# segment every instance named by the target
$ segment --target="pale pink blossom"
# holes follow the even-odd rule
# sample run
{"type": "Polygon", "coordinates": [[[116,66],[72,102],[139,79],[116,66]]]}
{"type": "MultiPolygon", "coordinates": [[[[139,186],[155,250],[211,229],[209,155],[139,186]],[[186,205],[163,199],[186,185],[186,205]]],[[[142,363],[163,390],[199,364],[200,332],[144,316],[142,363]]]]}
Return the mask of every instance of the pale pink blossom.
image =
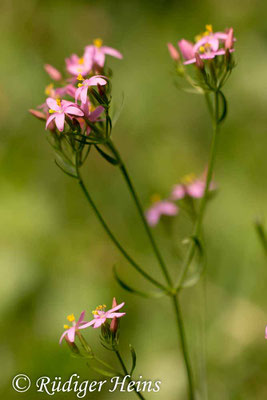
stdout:
{"type": "Polygon", "coordinates": [[[159,200],[154,202],[151,207],[147,210],[145,214],[148,224],[153,227],[158,223],[162,215],[170,216],[174,216],[178,214],[179,210],[179,208],[172,201],[166,200],[159,200]]]}
{"type": "Polygon", "coordinates": [[[179,61],[180,57],[178,50],[170,43],[167,43],[168,48],[171,58],[175,61],[179,61]]]}
{"type": "Polygon", "coordinates": [[[56,81],[60,81],[62,79],[62,75],[56,68],[49,64],[45,64],[44,67],[45,70],[52,79],[56,81]]]}
{"type": "Polygon", "coordinates": [[[195,44],[184,39],[180,40],[178,43],[179,47],[184,59],[184,64],[189,64],[196,63],[196,52],[199,56],[197,61],[200,62],[199,59],[204,60],[208,59],[212,59],[217,56],[226,54],[226,49],[228,48],[230,52],[234,51],[233,44],[235,40],[233,36],[233,28],[231,28],[226,32],[213,32],[211,26],[207,24],[206,28],[207,30],[203,34],[198,36],[195,44]]]}
{"type": "Polygon", "coordinates": [[[93,45],[90,45],[85,48],[85,55],[91,60],[93,65],[98,66],[103,69],[105,62],[105,56],[108,55],[112,56],[116,58],[121,59],[123,58],[122,54],[117,50],[113,48],[105,46],[102,46],[103,42],[101,39],[96,39],[93,41],[93,45]]]}
{"type": "Polygon", "coordinates": [[[64,61],[66,61],[66,68],[69,73],[75,76],[79,75],[80,74],[83,76],[87,75],[92,69],[93,63],[92,59],[88,53],[87,54],[85,53],[83,57],[79,57],[75,54],[73,54],[68,58],[64,61]]]}
{"type": "Polygon", "coordinates": [[[266,325],[265,332],[265,339],[267,339],[267,327],[266,325]]]}
{"type": "Polygon", "coordinates": [[[94,319],[91,321],[82,326],[82,329],[92,326],[95,328],[99,328],[101,325],[105,323],[107,319],[110,319],[119,318],[125,315],[127,313],[123,312],[116,312],[119,310],[123,307],[125,303],[124,302],[120,304],[119,304],[107,311],[105,311],[106,306],[104,305],[99,306],[93,311],[94,319]]]}
{"type": "MultiPolygon", "coordinates": [[[[206,182],[204,174],[203,177],[197,178],[192,174],[185,177],[182,181],[183,182],[174,186],[171,195],[171,199],[174,200],[179,200],[187,196],[195,198],[200,198],[204,196],[206,182]]],[[[216,186],[214,182],[210,183],[209,191],[216,189],[216,186]]]]}
{"type": "Polygon", "coordinates": [[[79,100],[79,97],[82,103],[86,103],[87,99],[87,93],[90,86],[94,86],[99,85],[101,86],[106,84],[107,83],[105,79],[103,79],[103,77],[99,75],[97,75],[87,79],[83,80],[82,77],[83,76],[78,76],[78,79],[82,81],[82,83],[79,83],[75,95],[75,101],[77,102],[78,98],[79,100]]]}
{"type": "Polygon", "coordinates": [[[73,314],[69,315],[67,318],[68,321],[72,323],[72,326],[64,325],[64,328],[65,330],[61,336],[59,342],[61,344],[64,337],[66,336],[66,340],[67,340],[72,343],[75,341],[75,337],[77,333],[80,329],[84,329],[87,322],[87,321],[84,320],[85,311],[83,311],[80,316],[77,322],[76,323],[75,318],[73,314]]]}
{"type": "Polygon", "coordinates": [[[61,133],[64,129],[65,117],[65,115],[74,116],[80,117],[84,115],[83,111],[74,103],[69,101],[56,99],[56,100],[50,97],[46,101],[46,103],[49,108],[49,113],[52,114],[47,120],[46,125],[46,130],[53,119],[58,129],[61,133]]]}

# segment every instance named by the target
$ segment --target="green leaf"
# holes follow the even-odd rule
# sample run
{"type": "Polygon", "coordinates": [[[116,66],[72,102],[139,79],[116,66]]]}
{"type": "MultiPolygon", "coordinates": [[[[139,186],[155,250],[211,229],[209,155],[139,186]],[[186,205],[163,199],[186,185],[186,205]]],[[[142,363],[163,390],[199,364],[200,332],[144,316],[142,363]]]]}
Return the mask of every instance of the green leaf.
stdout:
{"type": "Polygon", "coordinates": [[[118,160],[117,160],[103,151],[102,149],[95,144],[95,147],[96,149],[103,158],[111,164],[115,166],[119,164],[118,160]]]}
{"type": "Polygon", "coordinates": [[[123,289],[133,294],[139,295],[139,296],[147,298],[160,298],[166,295],[167,293],[162,291],[154,292],[145,292],[135,289],[131,287],[123,281],[122,280],[118,275],[116,269],[115,265],[113,269],[114,278],[123,289]]]}
{"type": "Polygon", "coordinates": [[[132,360],[132,366],[129,374],[130,374],[131,376],[134,371],[136,366],[136,362],[137,358],[136,353],[132,345],[130,343],[129,347],[131,352],[132,360]]]}

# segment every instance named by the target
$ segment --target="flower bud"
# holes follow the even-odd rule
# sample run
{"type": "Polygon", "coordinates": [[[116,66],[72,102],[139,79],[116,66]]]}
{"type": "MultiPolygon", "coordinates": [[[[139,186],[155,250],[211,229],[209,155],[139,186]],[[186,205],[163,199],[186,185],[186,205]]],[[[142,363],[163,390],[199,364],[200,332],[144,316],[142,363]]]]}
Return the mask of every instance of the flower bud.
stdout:
{"type": "MultiPolygon", "coordinates": [[[[110,330],[113,334],[117,334],[116,333],[118,329],[118,319],[115,317],[114,317],[111,322],[110,325],[110,330]]],[[[112,304],[112,308],[113,308],[117,306],[117,302],[115,297],[114,296],[112,304]]]]}
{"type": "Polygon", "coordinates": [[[199,53],[196,52],[195,55],[196,60],[196,64],[197,68],[199,68],[201,70],[205,69],[204,68],[204,63],[199,54],[199,53]]]}
{"type": "Polygon", "coordinates": [[[228,32],[227,37],[225,41],[225,49],[229,49],[229,50],[233,48],[234,39],[233,34],[233,28],[230,28],[228,32]]]}
{"type": "Polygon", "coordinates": [[[46,115],[42,112],[37,110],[31,109],[27,110],[34,116],[39,119],[42,120],[46,120],[46,115]]]}
{"type": "Polygon", "coordinates": [[[174,61],[178,62],[180,60],[180,56],[178,51],[171,43],[167,43],[168,49],[171,57],[174,61]]]}
{"type": "Polygon", "coordinates": [[[53,80],[58,81],[62,79],[62,76],[60,72],[55,68],[51,65],[49,64],[45,64],[44,67],[45,70],[48,74],[53,80]]]}

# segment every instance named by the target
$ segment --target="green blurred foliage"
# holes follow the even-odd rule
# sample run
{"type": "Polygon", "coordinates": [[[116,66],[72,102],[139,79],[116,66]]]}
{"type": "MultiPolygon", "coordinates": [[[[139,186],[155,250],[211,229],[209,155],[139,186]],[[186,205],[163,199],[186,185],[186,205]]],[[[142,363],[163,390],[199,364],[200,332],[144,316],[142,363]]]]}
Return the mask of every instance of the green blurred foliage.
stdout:
{"type": "MultiPolygon", "coordinates": [[[[44,102],[44,87],[50,82],[42,65],[49,62],[58,68],[64,68],[64,59],[72,53],[81,54],[84,47],[95,37],[102,37],[106,44],[119,49],[124,55],[123,61],[108,58],[113,71],[114,102],[119,105],[124,94],[124,106],[113,135],[134,180],[143,204],[147,207],[151,193],[158,192],[164,197],[183,175],[190,172],[201,173],[206,165],[211,134],[210,125],[203,98],[177,91],[174,85],[175,79],[166,46],[167,41],[175,42],[182,37],[191,39],[209,22],[218,30],[233,26],[237,37],[236,50],[237,65],[225,89],[229,104],[229,115],[221,130],[215,176],[219,189],[208,210],[205,221],[205,230],[208,255],[208,266],[206,283],[207,295],[203,296],[203,285],[185,291],[182,297],[191,351],[199,387],[203,389],[203,329],[206,330],[207,373],[210,399],[261,400],[267,397],[266,377],[267,357],[264,329],[267,322],[266,305],[266,260],[253,227],[254,217],[266,215],[267,175],[267,91],[267,3],[259,0],[147,1],[124,1],[2,0],[0,6],[0,114],[1,128],[0,151],[1,168],[0,179],[1,194],[0,201],[0,256],[1,270],[0,293],[1,331],[0,353],[1,359],[0,389],[4,399],[37,398],[33,388],[24,395],[15,393],[11,387],[11,377],[21,372],[28,374],[33,380],[42,375],[69,377],[75,371],[85,379],[101,378],[88,370],[84,362],[71,357],[66,346],[59,347],[58,340],[67,314],[85,309],[89,312],[100,303],[110,304],[113,296],[126,301],[127,316],[121,322],[121,343],[130,362],[127,344],[132,342],[138,354],[137,371],[145,377],[163,380],[160,393],[146,396],[170,400],[185,398],[185,379],[182,361],[179,357],[175,324],[169,300],[144,300],[125,293],[113,282],[112,265],[117,264],[122,276],[134,285],[149,288],[134,273],[113,247],[82,195],[76,182],[63,175],[55,165],[53,152],[47,143],[43,124],[28,114],[28,109],[44,102]],[[205,316],[201,310],[206,303],[205,316]]],[[[109,166],[96,154],[91,154],[83,173],[91,194],[124,244],[157,278],[161,279],[156,263],[131,200],[117,169],[109,166]]],[[[159,226],[154,230],[175,276],[179,261],[172,256],[170,240],[166,239],[163,227],[159,226]]],[[[175,222],[176,245],[188,230],[186,218],[180,214],[175,222]]],[[[88,330],[87,337],[91,345],[102,353],[96,332],[88,330]]],[[[108,399],[115,395],[104,391],[91,398],[108,399]]],[[[134,398],[133,394],[116,393],[116,398],[134,398]]]]}

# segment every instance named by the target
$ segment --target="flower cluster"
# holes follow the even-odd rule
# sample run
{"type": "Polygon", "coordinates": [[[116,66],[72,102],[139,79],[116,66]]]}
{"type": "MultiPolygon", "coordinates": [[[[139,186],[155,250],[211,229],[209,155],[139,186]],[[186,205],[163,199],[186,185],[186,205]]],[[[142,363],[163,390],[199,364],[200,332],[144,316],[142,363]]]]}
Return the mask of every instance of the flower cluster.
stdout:
{"type": "Polygon", "coordinates": [[[176,47],[169,43],[167,44],[171,58],[174,60],[177,65],[177,71],[179,75],[185,77],[190,84],[194,87],[197,85],[206,91],[220,89],[229,77],[229,74],[234,66],[234,63],[231,55],[234,51],[234,44],[236,40],[234,36],[233,28],[226,29],[224,32],[214,32],[212,25],[206,25],[205,31],[195,37],[195,41],[193,42],[183,39],[179,40],[176,47]],[[202,71],[202,75],[198,77],[197,82],[191,81],[183,67],[190,64],[195,64],[198,70],[202,71]]]}
{"type": "Polygon", "coordinates": [[[105,311],[106,305],[99,306],[92,312],[94,317],[92,321],[85,321],[84,319],[85,315],[85,311],[82,312],[77,322],[76,322],[75,318],[73,314],[67,316],[67,320],[72,323],[72,326],[64,325],[64,331],[60,338],[60,345],[64,338],[71,343],[74,343],[76,334],[79,334],[79,330],[85,329],[91,326],[95,328],[98,328],[107,323],[107,320],[110,319],[112,320],[108,327],[112,333],[116,332],[118,325],[117,319],[125,315],[125,312],[116,312],[124,306],[124,302],[118,305],[117,305],[115,297],[113,300],[112,309],[105,311]]]}
{"type": "MultiPolygon", "coordinates": [[[[161,215],[172,216],[176,216],[179,211],[179,207],[175,202],[183,199],[192,198],[198,199],[204,197],[205,187],[205,175],[196,178],[194,174],[190,174],[181,179],[179,184],[174,185],[170,195],[167,199],[161,200],[160,196],[156,195],[152,196],[152,205],[146,212],[146,218],[150,226],[155,226],[159,222],[161,215]]],[[[214,190],[216,186],[214,182],[211,182],[209,189],[210,191],[214,190]]]]}
{"type": "Polygon", "coordinates": [[[46,121],[46,128],[55,133],[56,129],[60,132],[67,133],[67,128],[73,128],[73,123],[76,131],[81,134],[89,135],[94,128],[97,122],[101,122],[101,115],[105,110],[108,103],[106,95],[109,85],[108,80],[108,71],[105,71],[105,61],[106,55],[108,55],[121,59],[122,55],[120,52],[110,47],[104,46],[101,39],[95,39],[92,45],[86,46],[82,58],[75,54],[66,59],[66,71],[68,75],[64,77],[59,70],[46,63],[44,67],[50,78],[59,86],[55,87],[53,82],[46,87],[45,93],[48,97],[45,103],[38,107],[40,110],[29,110],[33,115],[38,118],[46,121]],[[98,91],[94,91],[92,87],[97,87],[98,91]]]}

